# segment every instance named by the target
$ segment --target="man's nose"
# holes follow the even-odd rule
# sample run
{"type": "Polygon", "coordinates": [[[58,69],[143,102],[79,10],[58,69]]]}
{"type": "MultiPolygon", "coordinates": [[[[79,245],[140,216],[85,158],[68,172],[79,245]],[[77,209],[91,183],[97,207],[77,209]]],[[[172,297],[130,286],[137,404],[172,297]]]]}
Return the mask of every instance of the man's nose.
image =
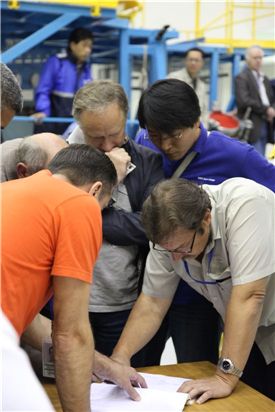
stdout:
{"type": "Polygon", "coordinates": [[[107,140],[109,139],[105,139],[100,146],[99,149],[104,152],[109,152],[115,147],[117,146],[113,143],[114,142],[107,140]]]}
{"type": "Polygon", "coordinates": [[[170,139],[161,139],[160,144],[160,148],[164,151],[166,151],[171,148],[171,143],[170,139]]]}

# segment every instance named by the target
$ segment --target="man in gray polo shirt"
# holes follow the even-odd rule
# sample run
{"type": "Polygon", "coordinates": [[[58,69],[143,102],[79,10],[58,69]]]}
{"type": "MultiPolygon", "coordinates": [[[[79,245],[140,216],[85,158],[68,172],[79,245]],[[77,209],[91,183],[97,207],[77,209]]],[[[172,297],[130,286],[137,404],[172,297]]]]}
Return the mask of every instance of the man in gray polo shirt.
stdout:
{"type": "Polygon", "coordinates": [[[200,404],[211,398],[220,398],[230,395],[240,378],[256,389],[275,400],[274,386],[275,376],[275,237],[275,194],[268,189],[252,181],[241,178],[232,178],[217,186],[206,185],[202,188],[184,179],[171,179],[158,184],[143,206],[143,222],[147,236],[152,241],[151,250],[147,259],[143,290],[130,316],[120,340],[114,351],[113,358],[124,363],[153,336],[169,307],[181,277],[212,303],[224,320],[224,338],[221,356],[214,375],[205,379],[189,381],[182,385],[178,390],[186,392],[200,404]]]}

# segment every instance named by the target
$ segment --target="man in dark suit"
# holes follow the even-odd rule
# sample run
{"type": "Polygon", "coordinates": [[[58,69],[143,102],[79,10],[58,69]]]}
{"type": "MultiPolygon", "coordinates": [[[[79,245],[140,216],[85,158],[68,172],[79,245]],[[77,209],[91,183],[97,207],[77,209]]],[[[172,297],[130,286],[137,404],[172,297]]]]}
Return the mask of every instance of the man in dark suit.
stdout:
{"type": "Polygon", "coordinates": [[[241,73],[235,78],[235,92],[239,118],[243,118],[247,112],[247,108],[251,108],[250,117],[253,123],[253,128],[250,133],[248,142],[254,146],[261,154],[265,155],[265,147],[267,142],[274,142],[274,133],[275,101],[271,85],[269,80],[261,71],[264,54],[263,50],[258,46],[252,46],[246,50],[246,61],[247,65],[241,73]]]}

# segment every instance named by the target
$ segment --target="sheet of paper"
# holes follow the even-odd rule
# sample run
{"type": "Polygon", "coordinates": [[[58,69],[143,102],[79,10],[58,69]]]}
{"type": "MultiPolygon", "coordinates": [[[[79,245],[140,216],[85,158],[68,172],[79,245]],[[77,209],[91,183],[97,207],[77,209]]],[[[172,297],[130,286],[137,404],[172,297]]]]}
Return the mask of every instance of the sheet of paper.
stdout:
{"type": "Polygon", "coordinates": [[[146,374],[142,373],[148,385],[148,389],[136,388],[141,396],[141,401],[135,401],[131,400],[125,391],[115,385],[100,383],[93,383],[91,389],[92,408],[93,412],[148,412],[181,412],[183,409],[188,397],[188,394],[175,392],[185,379],[165,376],[161,375],[146,374]]]}

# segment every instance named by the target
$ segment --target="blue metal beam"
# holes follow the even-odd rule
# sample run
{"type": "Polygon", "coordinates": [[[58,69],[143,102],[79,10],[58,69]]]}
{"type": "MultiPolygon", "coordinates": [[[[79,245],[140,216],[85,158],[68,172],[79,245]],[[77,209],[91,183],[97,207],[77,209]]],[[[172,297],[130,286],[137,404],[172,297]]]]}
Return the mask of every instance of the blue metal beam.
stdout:
{"type": "MultiPolygon", "coordinates": [[[[45,3],[33,2],[25,2],[21,0],[19,3],[19,8],[16,10],[21,11],[36,12],[41,13],[54,14],[77,13],[83,16],[92,17],[92,8],[88,7],[83,7],[85,6],[80,7],[68,5],[63,5],[50,3],[50,4],[45,3]]],[[[116,18],[116,9],[102,8],[100,18],[116,18]]],[[[13,10],[9,6],[7,0],[2,0],[1,5],[2,10],[13,10]]]]}
{"type": "Polygon", "coordinates": [[[236,105],[235,94],[235,86],[234,88],[235,80],[234,82],[235,77],[239,74],[240,70],[241,54],[233,54],[232,58],[231,77],[231,96],[229,102],[227,106],[226,111],[230,111],[233,110],[236,105]]]}
{"type": "Polygon", "coordinates": [[[119,81],[120,83],[123,87],[128,97],[129,102],[130,102],[131,96],[131,75],[130,77],[131,59],[132,61],[129,51],[129,30],[127,29],[123,29],[120,33],[120,37],[119,60],[119,81]]]}
{"type": "Polygon", "coordinates": [[[167,74],[167,54],[166,45],[164,41],[155,41],[150,45],[151,57],[151,61],[149,73],[149,83],[151,84],[160,79],[166,78],[167,74]]]}
{"type": "Polygon", "coordinates": [[[209,106],[209,110],[211,111],[213,107],[214,102],[217,101],[218,91],[218,81],[219,61],[219,54],[218,50],[214,50],[211,56],[210,71],[210,85],[209,106]]]}
{"type": "Polygon", "coordinates": [[[60,29],[78,18],[80,14],[74,13],[69,13],[61,16],[56,19],[42,28],[38,30],[34,33],[6,51],[1,55],[1,59],[3,63],[8,63],[14,60],[19,56],[23,54],[44,40],[49,37],[60,29]]]}

